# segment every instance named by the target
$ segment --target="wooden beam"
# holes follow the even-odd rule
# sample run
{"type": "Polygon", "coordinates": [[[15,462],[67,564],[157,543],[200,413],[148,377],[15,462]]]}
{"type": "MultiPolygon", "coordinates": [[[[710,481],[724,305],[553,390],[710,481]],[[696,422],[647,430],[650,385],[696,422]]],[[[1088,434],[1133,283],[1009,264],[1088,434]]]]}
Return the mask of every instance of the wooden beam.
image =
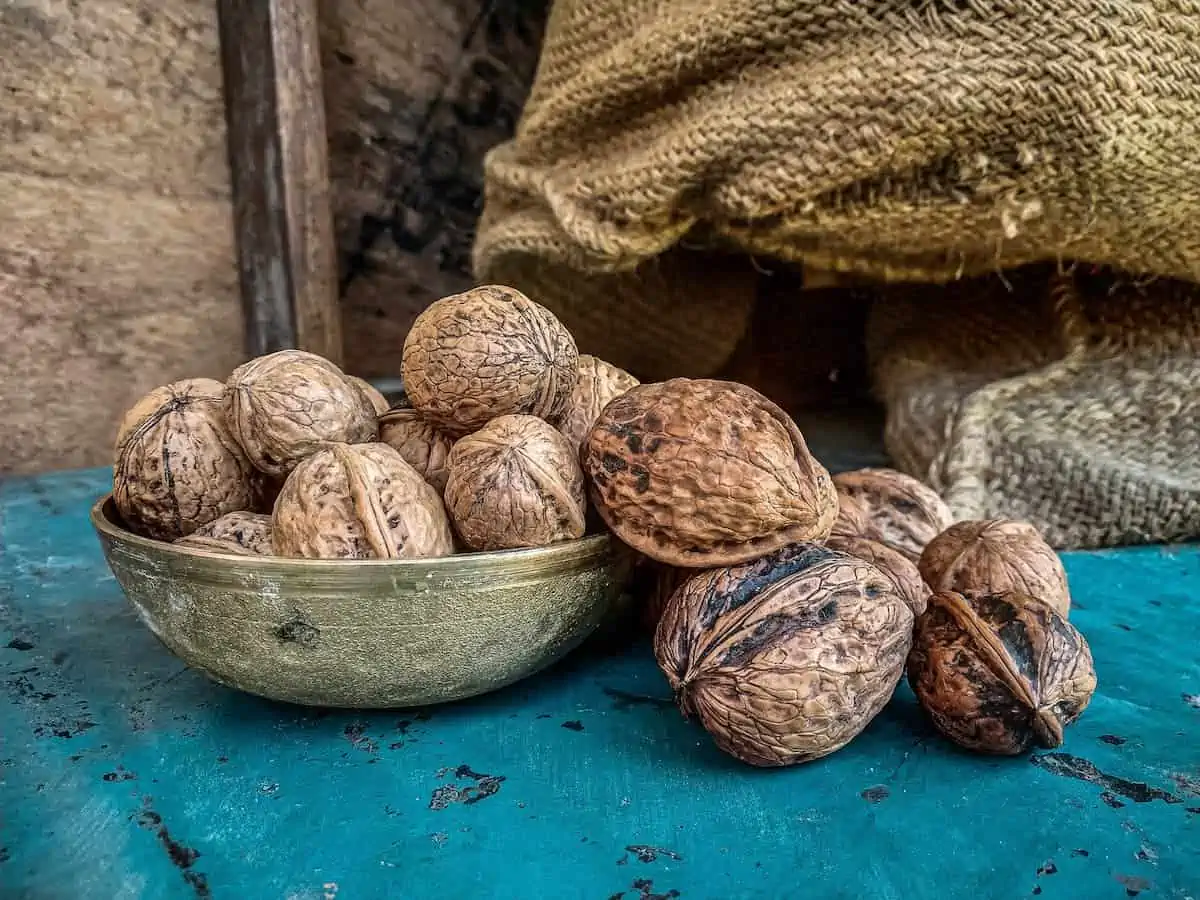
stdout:
{"type": "Polygon", "coordinates": [[[316,0],[218,0],[234,213],[247,353],[253,356],[288,348],[306,349],[342,364],[342,350],[336,254],[331,208],[327,142],[319,46],[316,0]]]}

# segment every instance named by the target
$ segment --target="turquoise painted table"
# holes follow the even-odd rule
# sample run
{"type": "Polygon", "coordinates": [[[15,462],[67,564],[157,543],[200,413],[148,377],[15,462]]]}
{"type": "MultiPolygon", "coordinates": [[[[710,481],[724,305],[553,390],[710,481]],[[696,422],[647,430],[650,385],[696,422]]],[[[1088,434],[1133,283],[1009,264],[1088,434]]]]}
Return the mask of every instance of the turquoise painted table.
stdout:
{"type": "Polygon", "coordinates": [[[1061,751],[1001,760],[962,755],[933,735],[906,687],[858,740],[828,760],[780,772],[748,769],[719,754],[702,731],[680,719],[646,647],[589,647],[547,673],[487,698],[431,709],[369,713],[303,709],[257,700],[212,684],[177,661],[138,623],[106,568],[85,516],[90,502],[105,489],[107,473],[95,471],[0,483],[0,659],[6,701],[0,714],[0,897],[51,900],[134,898],[305,900],[388,898],[581,898],[592,900],[866,898],[1200,898],[1200,553],[1194,547],[1068,555],[1066,562],[1079,607],[1073,618],[1092,642],[1101,689],[1061,751]]]}

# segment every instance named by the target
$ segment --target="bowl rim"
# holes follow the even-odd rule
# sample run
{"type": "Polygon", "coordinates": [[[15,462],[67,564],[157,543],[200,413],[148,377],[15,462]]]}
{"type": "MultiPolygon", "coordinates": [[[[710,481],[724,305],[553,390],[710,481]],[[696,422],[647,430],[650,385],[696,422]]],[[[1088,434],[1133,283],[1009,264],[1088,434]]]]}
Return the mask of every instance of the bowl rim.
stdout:
{"type": "Polygon", "coordinates": [[[601,555],[613,548],[616,538],[607,532],[543,547],[490,551],[475,551],[456,553],[448,556],[404,559],[314,559],[271,556],[247,556],[152,539],[136,534],[117,522],[110,513],[116,511],[112,493],[108,492],[95,501],[90,512],[90,520],[96,531],[111,541],[153,553],[203,561],[220,561],[245,567],[248,563],[264,570],[294,570],[298,565],[316,571],[336,571],[379,569],[406,571],[451,570],[460,575],[464,569],[483,570],[523,563],[549,566],[601,555]]]}

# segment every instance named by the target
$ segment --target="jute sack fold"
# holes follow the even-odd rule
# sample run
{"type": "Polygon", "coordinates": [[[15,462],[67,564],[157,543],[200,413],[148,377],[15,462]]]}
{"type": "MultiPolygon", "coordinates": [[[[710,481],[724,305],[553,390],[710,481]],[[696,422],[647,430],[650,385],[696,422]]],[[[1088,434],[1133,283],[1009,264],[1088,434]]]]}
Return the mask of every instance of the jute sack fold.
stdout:
{"type": "MultiPolygon", "coordinates": [[[[559,0],[552,9],[535,83],[514,139],[494,149],[484,164],[486,199],[473,255],[477,278],[513,284],[554,309],[575,332],[582,347],[650,378],[716,372],[733,350],[753,303],[755,271],[737,260],[777,258],[858,279],[922,283],[929,326],[969,357],[977,296],[930,286],[1046,262],[1103,264],[1132,275],[1200,281],[1200,5],[1193,0],[964,0],[860,0],[559,0]]],[[[1050,497],[1058,486],[1076,483],[1088,502],[1069,514],[1089,520],[1082,532],[1056,531],[1062,544],[1162,539],[1200,530],[1187,503],[1158,519],[1144,507],[1163,490],[1178,500],[1177,478],[1145,462],[1154,427],[1180,435],[1161,398],[1178,393],[1182,350],[1161,366],[1138,340],[1120,338],[1100,362],[1071,354],[1055,364],[1051,346],[970,378],[955,404],[995,385],[994,409],[1010,410],[1014,424],[986,440],[988,464],[968,465],[991,417],[916,415],[941,403],[926,396],[960,380],[954,369],[931,382],[892,373],[887,345],[874,341],[880,389],[893,413],[887,440],[902,466],[948,489],[960,509],[1050,516],[1047,499],[1018,496],[1035,472],[1050,497]],[[1091,413],[1117,408],[1138,428],[1101,428],[1085,447],[1040,443],[1015,424],[1067,414],[1087,391],[1091,413]],[[1061,364],[1053,378],[1018,391],[1009,379],[1061,364]],[[968,489],[974,470],[985,487],[968,489]]],[[[1045,321],[1020,315],[1010,322],[1016,346],[1038,345],[1045,321]]],[[[1000,311],[1025,302],[1008,290],[993,299],[1000,311]]],[[[1118,334],[1137,324],[1116,317],[1118,334]]]]}
{"type": "Polygon", "coordinates": [[[930,291],[926,286],[895,286],[879,290],[867,330],[875,386],[887,409],[885,444],[898,467],[924,478],[941,493],[959,518],[1012,517],[1034,522],[1057,548],[1083,548],[1184,540],[1200,535],[1200,333],[1200,305],[1194,285],[1164,279],[1141,281],[1094,271],[1057,274],[1034,268],[930,291]]]}

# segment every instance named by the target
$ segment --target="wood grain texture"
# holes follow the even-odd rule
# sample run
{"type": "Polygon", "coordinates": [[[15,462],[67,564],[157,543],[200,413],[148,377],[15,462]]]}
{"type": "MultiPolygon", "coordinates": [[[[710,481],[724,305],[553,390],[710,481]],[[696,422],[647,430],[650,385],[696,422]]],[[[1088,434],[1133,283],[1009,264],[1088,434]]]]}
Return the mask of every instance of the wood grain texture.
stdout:
{"type": "Polygon", "coordinates": [[[218,0],[234,212],[247,351],[251,357],[290,348],[309,350],[338,363],[343,359],[328,168],[316,0],[218,0]]]}

